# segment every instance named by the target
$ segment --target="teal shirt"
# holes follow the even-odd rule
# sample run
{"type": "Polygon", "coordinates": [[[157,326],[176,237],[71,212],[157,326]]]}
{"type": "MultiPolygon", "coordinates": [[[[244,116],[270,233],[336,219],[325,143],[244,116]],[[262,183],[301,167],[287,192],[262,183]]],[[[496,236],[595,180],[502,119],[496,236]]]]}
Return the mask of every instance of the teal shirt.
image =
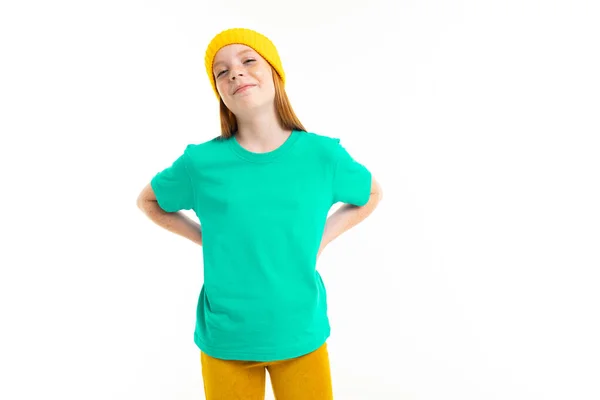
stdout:
{"type": "Polygon", "coordinates": [[[218,137],[199,144],[190,144],[173,164],[156,174],[151,181],[159,206],[166,211],[193,210],[201,224],[203,243],[204,280],[198,299],[194,341],[200,350],[215,358],[258,361],[272,361],[297,357],[311,352],[321,346],[330,335],[325,285],[316,269],[317,255],[327,217],[333,204],[340,202],[363,206],[370,198],[371,174],[367,168],[353,159],[337,139],[302,131],[293,131],[287,140],[275,150],[265,153],[250,152],[240,145],[235,136],[225,139],[218,137]]]}

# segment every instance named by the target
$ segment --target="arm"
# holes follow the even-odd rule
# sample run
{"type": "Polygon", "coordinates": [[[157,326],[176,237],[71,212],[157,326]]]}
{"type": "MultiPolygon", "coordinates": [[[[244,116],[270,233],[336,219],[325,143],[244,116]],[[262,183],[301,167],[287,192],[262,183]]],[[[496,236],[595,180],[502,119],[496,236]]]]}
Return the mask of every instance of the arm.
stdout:
{"type": "Polygon", "coordinates": [[[200,225],[186,216],[181,212],[169,213],[164,211],[159,205],[157,201],[153,189],[149,183],[142,191],[138,197],[137,201],[137,205],[140,210],[155,223],[160,226],[201,246],[202,244],[202,234],[200,225]]]}
{"type": "Polygon", "coordinates": [[[370,198],[366,204],[360,207],[349,204],[345,204],[341,207],[327,219],[320,248],[317,254],[320,254],[327,245],[343,233],[356,225],[372,213],[382,198],[382,189],[378,182],[373,177],[372,180],[370,198]]]}

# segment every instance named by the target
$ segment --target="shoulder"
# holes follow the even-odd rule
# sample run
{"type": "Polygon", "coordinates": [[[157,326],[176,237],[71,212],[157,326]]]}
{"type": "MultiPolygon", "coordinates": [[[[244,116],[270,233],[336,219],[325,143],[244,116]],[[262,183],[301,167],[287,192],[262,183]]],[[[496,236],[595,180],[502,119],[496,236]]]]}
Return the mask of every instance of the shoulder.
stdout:
{"type": "Polygon", "coordinates": [[[184,151],[184,155],[190,160],[198,160],[205,159],[208,157],[214,156],[221,150],[226,148],[227,143],[229,139],[222,138],[221,136],[217,136],[210,139],[197,143],[190,143],[186,145],[184,151]]]}
{"type": "Polygon", "coordinates": [[[311,142],[313,144],[328,147],[334,146],[341,141],[339,138],[326,135],[310,131],[301,131],[300,133],[305,137],[307,141],[311,142]]]}
{"type": "Polygon", "coordinates": [[[310,131],[308,132],[300,132],[304,137],[305,144],[309,147],[311,152],[326,160],[333,161],[339,156],[341,147],[340,138],[310,131]]]}
{"type": "Polygon", "coordinates": [[[305,139],[305,142],[316,150],[328,152],[334,151],[339,146],[340,140],[339,138],[319,133],[313,132],[307,131],[309,132],[301,132],[305,139]]]}

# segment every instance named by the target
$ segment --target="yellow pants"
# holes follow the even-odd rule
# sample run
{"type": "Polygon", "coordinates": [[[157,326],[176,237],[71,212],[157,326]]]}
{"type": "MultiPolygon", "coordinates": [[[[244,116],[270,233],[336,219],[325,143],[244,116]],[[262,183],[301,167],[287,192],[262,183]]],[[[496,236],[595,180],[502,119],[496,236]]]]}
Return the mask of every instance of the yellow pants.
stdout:
{"type": "Polygon", "coordinates": [[[268,371],[274,395],[277,400],[329,400],[333,399],[329,359],[326,343],[315,351],[300,357],[283,361],[267,362],[233,361],[216,359],[201,352],[201,364],[206,400],[264,400],[265,394],[266,371],[268,371]]]}

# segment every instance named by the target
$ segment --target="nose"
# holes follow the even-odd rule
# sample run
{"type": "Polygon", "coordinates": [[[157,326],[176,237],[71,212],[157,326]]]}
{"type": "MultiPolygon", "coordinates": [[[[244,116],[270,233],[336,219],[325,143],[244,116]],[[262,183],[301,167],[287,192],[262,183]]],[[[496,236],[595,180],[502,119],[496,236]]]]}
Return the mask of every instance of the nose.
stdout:
{"type": "Polygon", "coordinates": [[[243,73],[240,71],[232,70],[230,75],[230,79],[233,80],[234,80],[239,76],[243,76],[243,73]]]}

